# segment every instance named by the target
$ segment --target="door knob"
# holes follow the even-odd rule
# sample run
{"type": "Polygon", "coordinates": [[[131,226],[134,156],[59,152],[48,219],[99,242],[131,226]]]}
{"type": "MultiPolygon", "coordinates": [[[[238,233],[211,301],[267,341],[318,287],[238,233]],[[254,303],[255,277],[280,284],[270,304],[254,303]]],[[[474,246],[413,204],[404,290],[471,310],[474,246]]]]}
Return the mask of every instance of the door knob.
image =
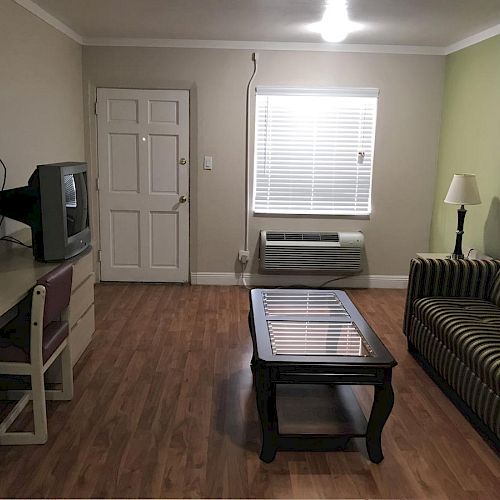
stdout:
{"type": "Polygon", "coordinates": [[[183,195],[179,197],[179,202],[182,203],[186,203],[187,201],[187,197],[184,195],[183,195]]]}
{"type": "Polygon", "coordinates": [[[179,163],[182,165],[186,165],[187,164],[187,160],[185,158],[181,158],[179,163]]]}

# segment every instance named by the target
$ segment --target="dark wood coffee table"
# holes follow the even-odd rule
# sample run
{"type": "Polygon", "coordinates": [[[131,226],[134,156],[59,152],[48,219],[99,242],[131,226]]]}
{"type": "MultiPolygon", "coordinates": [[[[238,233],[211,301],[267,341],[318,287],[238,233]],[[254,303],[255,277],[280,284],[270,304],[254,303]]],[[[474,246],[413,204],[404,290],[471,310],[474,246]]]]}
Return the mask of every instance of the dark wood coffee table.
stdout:
{"type": "Polygon", "coordinates": [[[260,457],[264,462],[271,462],[278,450],[343,450],[352,437],[365,437],[368,456],[373,463],[380,463],[383,459],[381,440],[382,429],[394,405],[394,395],[391,383],[392,369],[397,363],[344,292],[334,290],[276,289],[255,289],[251,291],[249,321],[253,344],[252,368],[258,409],[262,430],[262,445],[260,457]],[[332,434],[317,433],[306,428],[305,432],[289,431],[283,423],[284,432],[280,432],[276,399],[277,390],[291,390],[292,386],[299,389],[299,397],[285,414],[290,414],[305,401],[310,388],[325,385],[340,394],[343,403],[350,407],[347,412],[341,412],[337,407],[333,413],[344,417],[352,413],[354,394],[346,392],[343,386],[358,385],[374,385],[374,397],[369,421],[358,414],[353,418],[355,427],[344,432],[332,434]],[[307,388],[295,384],[308,384],[307,388]],[[304,398],[300,400],[300,389],[304,398]]]}

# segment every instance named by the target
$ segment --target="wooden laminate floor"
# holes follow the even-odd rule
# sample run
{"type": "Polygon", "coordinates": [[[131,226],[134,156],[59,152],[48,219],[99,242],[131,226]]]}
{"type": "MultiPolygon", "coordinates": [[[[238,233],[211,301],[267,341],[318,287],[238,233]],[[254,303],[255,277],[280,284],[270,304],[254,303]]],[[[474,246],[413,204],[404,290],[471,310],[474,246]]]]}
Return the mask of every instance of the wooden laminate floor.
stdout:
{"type": "MultiPolygon", "coordinates": [[[[367,460],[362,441],[347,452],[279,452],[273,464],[263,464],[258,457],[260,434],[249,366],[251,347],[247,326],[248,291],[235,287],[173,286],[132,284],[101,284],[96,287],[97,329],[92,344],[75,368],[75,399],[70,402],[48,402],[49,440],[45,446],[0,447],[0,497],[129,497],[402,498],[498,498],[500,482],[500,461],[409,355],[401,331],[405,292],[394,290],[358,290],[350,292],[355,303],[400,363],[394,371],[395,407],[383,434],[384,461],[376,466],[367,460]]],[[[371,388],[358,389],[360,403],[366,411],[370,404],[371,388]]]]}

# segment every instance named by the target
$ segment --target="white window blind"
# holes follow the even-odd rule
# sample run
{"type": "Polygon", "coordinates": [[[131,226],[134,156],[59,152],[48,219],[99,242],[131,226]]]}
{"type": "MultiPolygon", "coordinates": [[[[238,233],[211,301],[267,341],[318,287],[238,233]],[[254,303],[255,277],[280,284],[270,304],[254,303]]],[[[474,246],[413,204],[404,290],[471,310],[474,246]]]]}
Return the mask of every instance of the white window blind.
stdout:
{"type": "Polygon", "coordinates": [[[354,88],[322,89],[296,89],[265,87],[257,87],[256,103],[255,167],[254,176],[254,213],[353,215],[365,215],[371,213],[371,187],[378,90],[354,88]]]}

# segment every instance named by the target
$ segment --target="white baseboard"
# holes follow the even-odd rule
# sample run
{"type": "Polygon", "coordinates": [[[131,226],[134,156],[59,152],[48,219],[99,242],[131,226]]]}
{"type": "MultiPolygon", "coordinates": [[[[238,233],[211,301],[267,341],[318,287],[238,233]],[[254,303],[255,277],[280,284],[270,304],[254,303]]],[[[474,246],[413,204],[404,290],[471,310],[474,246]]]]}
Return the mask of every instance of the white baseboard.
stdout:
{"type": "MultiPolygon", "coordinates": [[[[249,286],[285,286],[302,285],[316,287],[324,283],[328,280],[333,278],[331,276],[291,275],[275,275],[253,274],[245,273],[242,280],[241,274],[226,272],[215,273],[209,272],[193,272],[191,275],[191,283],[194,285],[241,285],[245,284],[249,286]]],[[[408,280],[408,276],[404,275],[358,275],[333,281],[327,285],[331,287],[348,288],[388,288],[403,289],[407,287],[408,280]]]]}

